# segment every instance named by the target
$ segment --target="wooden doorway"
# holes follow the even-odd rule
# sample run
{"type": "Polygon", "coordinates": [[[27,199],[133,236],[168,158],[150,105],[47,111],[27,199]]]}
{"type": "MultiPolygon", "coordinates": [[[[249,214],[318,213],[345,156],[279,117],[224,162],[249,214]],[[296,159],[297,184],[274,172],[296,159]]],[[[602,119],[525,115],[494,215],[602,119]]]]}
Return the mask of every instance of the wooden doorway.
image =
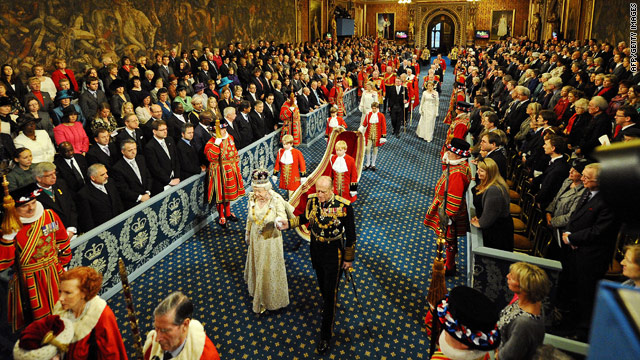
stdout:
{"type": "Polygon", "coordinates": [[[433,18],[429,23],[426,29],[426,45],[432,52],[432,56],[440,53],[444,55],[448,54],[449,50],[454,46],[455,34],[455,28],[453,19],[449,16],[444,14],[440,14],[433,18]]]}

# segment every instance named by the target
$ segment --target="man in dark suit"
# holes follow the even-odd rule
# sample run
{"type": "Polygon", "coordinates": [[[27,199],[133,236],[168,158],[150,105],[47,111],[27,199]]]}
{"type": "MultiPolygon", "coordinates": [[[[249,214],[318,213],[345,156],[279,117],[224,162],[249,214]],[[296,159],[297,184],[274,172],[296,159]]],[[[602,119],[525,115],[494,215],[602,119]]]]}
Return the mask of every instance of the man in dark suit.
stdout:
{"type": "Polygon", "coordinates": [[[148,168],[154,180],[153,184],[152,195],[158,194],[172,186],[179,184],[180,180],[180,165],[177,155],[175,145],[172,138],[168,137],[166,121],[160,120],[155,120],[152,126],[153,130],[153,138],[149,140],[145,147],[145,157],[148,168]]]}
{"type": "MultiPolygon", "coordinates": [[[[162,60],[162,65],[158,67],[156,74],[157,77],[161,77],[163,80],[164,84],[169,84],[169,75],[175,74],[174,73],[174,71],[172,67],[170,67],[170,59],[168,55],[163,55],[162,60]]],[[[192,72],[193,72],[197,71],[192,68],[192,72]]]]}
{"type": "Polygon", "coordinates": [[[264,94],[266,89],[265,86],[265,81],[263,77],[262,78],[262,73],[261,68],[257,67],[252,71],[253,75],[250,80],[251,84],[257,85],[256,86],[256,90],[257,100],[263,100],[264,98],[264,94]]]}
{"type": "Polygon", "coordinates": [[[200,64],[200,71],[198,71],[196,76],[197,82],[203,83],[204,84],[208,84],[208,81],[212,79],[216,79],[214,74],[210,71],[209,67],[209,63],[206,61],[202,61],[200,64]]]}
{"type": "Polygon", "coordinates": [[[530,93],[529,89],[523,86],[518,86],[514,89],[515,95],[515,100],[517,103],[512,105],[511,109],[505,116],[504,121],[507,127],[507,133],[510,139],[513,139],[520,129],[521,124],[524,122],[529,115],[526,112],[528,106],[530,102],[529,97],[530,93]]]}
{"type": "Polygon", "coordinates": [[[108,102],[105,93],[99,89],[99,82],[98,78],[94,77],[90,77],[87,82],[87,91],[85,91],[80,94],[79,103],[82,113],[86,120],[90,123],[96,115],[99,106],[103,103],[108,102]]]}
{"type": "Polygon", "coordinates": [[[143,153],[142,148],[146,142],[142,130],[139,129],[139,120],[135,114],[129,114],[124,120],[125,124],[125,128],[119,131],[115,138],[116,144],[117,149],[125,139],[131,139],[135,141],[138,146],[139,152],[142,156],[143,153]]]}
{"type": "Polygon", "coordinates": [[[535,196],[535,200],[541,209],[546,209],[557,194],[563,182],[567,177],[570,169],[570,165],[564,155],[566,151],[566,140],[560,136],[550,136],[545,142],[543,147],[545,154],[550,157],[550,162],[548,166],[541,175],[534,178],[531,187],[531,191],[535,196]]]}
{"type": "Polygon", "coordinates": [[[599,188],[600,164],[596,163],[587,165],[583,171],[582,181],[586,189],[575,210],[570,217],[566,230],[562,235],[563,248],[568,254],[566,259],[563,263],[563,269],[560,276],[560,300],[566,310],[572,309],[577,311],[577,321],[572,323],[577,325],[577,333],[574,337],[582,341],[586,340],[592,312],[597,282],[603,278],[607,271],[612,260],[616,244],[616,240],[620,225],[613,212],[606,203],[599,188]]]}
{"type": "Polygon", "coordinates": [[[326,104],[327,100],[324,95],[324,94],[318,87],[318,81],[313,80],[312,82],[311,80],[310,96],[310,100],[312,107],[317,108],[322,105],[326,104]]]}
{"type": "Polygon", "coordinates": [[[185,123],[189,122],[187,118],[184,114],[184,108],[181,102],[173,102],[171,106],[172,108],[172,114],[167,121],[168,131],[168,136],[172,137],[176,142],[181,138],[180,132],[185,123]]]}
{"type": "Polygon", "coordinates": [[[88,169],[87,175],[90,179],[84,187],[78,192],[77,201],[78,214],[82,214],[79,218],[80,231],[87,232],[121,214],[124,210],[116,185],[112,182],[108,182],[109,177],[105,166],[101,164],[93,164],[88,169]]]}
{"type": "Polygon", "coordinates": [[[283,92],[282,89],[282,84],[279,79],[274,82],[274,92],[273,90],[275,109],[275,114],[279,115],[281,109],[287,98],[283,92]]]}
{"type": "Polygon", "coordinates": [[[487,152],[486,158],[490,158],[496,162],[501,176],[506,180],[507,168],[507,160],[501,147],[503,145],[500,137],[497,132],[486,132],[482,137],[480,143],[480,149],[487,152]]]}
{"type": "Polygon", "coordinates": [[[238,152],[241,148],[240,144],[242,143],[242,135],[239,129],[238,121],[237,123],[236,119],[237,117],[236,113],[236,109],[232,107],[229,107],[224,110],[224,118],[228,125],[227,129],[227,133],[232,136],[238,152]]]}
{"type": "Polygon", "coordinates": [[[265,98],[266,99],[263,108],[263,113],[265,121],[265,125],[267,129],[267,134],[270,133],[278,128],[279,116],[279,109],[276,108],[276,104],[274,102],[274,94],[267,94],[265,98]]]}
{"type": "Polygon", "coordinates": [[[114,164],[112,176],[119,190],[120,196],[125,209],[129,209],[142,202],[149,200],[151,196],[152,179],[143,156],[137,154],[137,145],[133,139],[126,139],[120,144],[121,152],[123,157],[114,164]]]}
{"type": "Polygon", "coordinates": [[[33,98],[37,100],[39,104],[42,111],[49,112],[53,111],[53,102],[48,92],[41,92],[41,83],[38,77],[30,77],[29,80],[29,87],[30,91],[25,95],[24,104],[27,105],[29,100],[33,98]]]}
{"type": "Polygon", "coordinates": [[[270,132],[267,128],[266,121],[264,115],[264,103],[261,101],[257,101],[254,105],[253,109],[249,115],[253,136],[253,141],[257,141],[263,138],[266,134],[270,132]]]}
{"type": "Polygon", "coordinates": [[[624,137],[622,133],[623,130],[635,128],[637,129],[640,128],[638,125],[638,120],[640,116],[633,106],[629,105],[623,105],[616,111],[615,120],[616,126],[614,132],[614,136],[611,142],[620,142],[624,141],[624,137]]]}
{"type": "MultiPolygon", "coordinates": [[[[203,111],[200,115],[200,120],[198,124],[194,126],[192,139],[190,139],[190,143],[195,150],[197,155],[197,160],[200,165],[208,165],[209,163],[204,152],[205,146],[212,136],[211,129],[211,124],[213,120],[213,115],[209,110],[203,111]]],[[[175,142],[177,144],[182,141],[183,140],[179,140],[175,142]]],[[[181,139],[183,138],[182,131],[181,127],[181,139]]]]}
{"type": "Polygon", "coordinates": [[[64,225],[70,238],[78,233],[78,214],[72,192],[67,187],[62,179],[57,179],[56,172],[56,168],[55,164],[48,162],[42,162],[34,165],[33,172],[37,186],[42,190],[41,194],[37,197],[38,201],[42,204],[45,209],[51,209],[56,212],[64,225]]]}
{"type": "Polygon", "coordinates": [[[57,175],[63,179],[72,191],[77,192],[84,186],[87,181],[87,169],[88,169],[85,157],[79,154],[74,154],[73,145],[68,142],[64,142],[59,145],[59,153],[54,160],[54,164],[56,165],[57,175]]]}
{"type": "Polygon", "coordinates": [[[98,130],[94,139],[96,143],[91,145],[85,156],[88,166],[98,163],[105,165],[108,171],[111,171],[112,165],[116,162],[119,157],[117,150],[116,144],[110,142],[110,136],[109,131],[103,128],[98,130]]]}
{"type": "Polygon", "coordinates": [[[390,109],[392,126],[393,126],[393,134],[397,136],[404,122],[405,109],[408,105],[408,96],[406,87],[402,86],[402,81],[400,77],[396,76],[394,86],[390,87],[387,93],[388,105],[390,109]]]}
{"type": "Polygon", "coordinates": [[[245,99],[247,100],[252,104],[259,100],[259,96],[256,89],[256,85],[252,83],[247,86],[247,90],[244,95],[245,99]]]}
{"type": "Polygon", "coordinates": [[[194,129],[194,125],[190,123],[185,123],[181,132],[182,134],[182,138],[176,142],[177,152],[181,168],[180,169],[180,180],[183,181],[192,176],[199,174],[203,171],[203,168],[198,160],[198,153],[193,145],[194,129]]]}
{"type": "Polygon", "coordinates": [[[190,54],[191,52],[191,56],[189,59],[190,64],[192,73],[197,73],[201,61],[199,58],[199,53],[197,49],[191,49],[190,54]]]}
{"type": "Polygon", "coordinates": [[[297,103],[299,110],[300,114],[307,114],[311,111],[313,110],[311,106],[310,99],[309,100],[310,90],[306,87],[302,89],[302,94],[297,96],[297,103]]]}
{"type": "Polygon", "coordinates": [[[235,120],[235,124],[238,125],[238,132],[240,136],[240,140],[236,140],[236,146],[238,150],[247,146],[251,144],[254,138],[253,133],[250,122],[249,115],[251,107],[248,101],[242,101],[238,108],[239,114],[235,120]]]}

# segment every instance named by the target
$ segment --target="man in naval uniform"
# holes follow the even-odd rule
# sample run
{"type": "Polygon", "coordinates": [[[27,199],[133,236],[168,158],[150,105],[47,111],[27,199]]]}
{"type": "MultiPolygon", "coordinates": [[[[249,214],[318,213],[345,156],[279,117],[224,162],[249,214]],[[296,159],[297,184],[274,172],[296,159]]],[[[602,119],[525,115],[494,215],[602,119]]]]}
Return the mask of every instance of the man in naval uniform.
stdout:
{"type": "Polygon", "coordinates": [[[305,212],[297,217],[288,220],[279,220],[280,229],[293,228],[307,223],[311,236],[310,249],[312,264],[316,272],[318,282],[323,298],[323,314],[321,330],[321,337],[316,349],[320,355],[326,355],[330,350],[330,341],[332,334],[339,277],[343,270],[348,271],[354,261],[356,237],[353,209],[349,201],[333,193],[331,177],[323,176],[316,181],[316,193],[309,196],[305,212]]]}

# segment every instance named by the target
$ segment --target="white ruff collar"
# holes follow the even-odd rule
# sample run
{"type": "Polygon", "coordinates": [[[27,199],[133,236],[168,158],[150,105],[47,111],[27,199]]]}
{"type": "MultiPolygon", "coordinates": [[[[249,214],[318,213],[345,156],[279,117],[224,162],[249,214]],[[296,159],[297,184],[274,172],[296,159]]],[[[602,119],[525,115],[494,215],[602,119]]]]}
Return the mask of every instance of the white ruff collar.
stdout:
{"type": "Polygon", "coordinates": [[[53,308],[53,314],[71,320],[74,324],[74,335],[72,341],[74,343],[86,337],[94,329],[107,305],[106,301],[98,296],[96,296],[86,303],[83,311],[79,317],[75,318],[73,311],[63,309],[59,300],[53,308]]]}
{"type": "Polygon", "coordinates": [[[33,223],[39,219],[43,214],[44,212],[44,208],[42,204],[38,201],[36,201],[36,208],[35,212],[33,216],[28,218],[20,217],[20,221],[24,224],[28,224],[33,223]]]}
{"type": "Polygon", "coordinates": [[[369,120],[370,125],[371,124],[375,124],[379,122],[379,112],[373,113],[373,111],[369,120]]]}
{"type": "Polygon", "coordinates": [[[281,163],[286,165],[294,163],[293,162],[292,149],[288,149],[290,150],[284,150],[280,160],[281,163]]]}
{"type": "Polygon", "coordinates": [[[339,125],[337,118],[337,116],[333,116],[335,117],[331,117],[329,121],[329,127],[334,128],[338,127],[339,125]]]}
{"type": "MultiPolygon", "coordinates": [[[[204,351],[206,339],[204,328],[199,321],[192,319],[190,321],[184,348],[182,350],[177,356],[172,359],[176,360],[187,360],[200,359],[204,351]]],[[[150,348],[150,358],[156,357],[161,358],[165,355],[159,343],[155,340],[157,335],[155,330],[153,330],[148,333],[143,349],[143,354],[150,348]]]]}
{"type": "Polygon", "coordinates": [[[443,331],[440,336],[438,345],[439,343],[440,350],[446,357],[452,360],[475,360],[484,358],[486,351],[479,350],[465,349],[465,350],[453,348],[447,341],[446,335],[446,331],[443,331]]]}
{"type": "Polygon", "coordinates": [[[343,173],[348,171],[348,170],[344,156],[337,156],[334,163],[333,162],[332,169],[335,171],[339,173],[343,173]]]}
{"type": "Polygon", "coordinates": [[[466,158],[462,158],[454,160],[449,160],[448,157],[448,153],[445,153],[442,159],[443,164],[458,165],[462,163],[468,159],[466,158]]]}

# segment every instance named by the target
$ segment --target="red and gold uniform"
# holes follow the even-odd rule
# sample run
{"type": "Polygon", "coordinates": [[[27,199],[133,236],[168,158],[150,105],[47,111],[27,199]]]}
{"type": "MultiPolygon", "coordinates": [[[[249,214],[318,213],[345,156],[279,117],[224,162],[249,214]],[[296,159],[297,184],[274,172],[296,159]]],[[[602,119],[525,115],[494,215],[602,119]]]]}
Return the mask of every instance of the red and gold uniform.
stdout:
{"type": "Polygon", "coordinates": [[[449,108],[446,116],[444,120],[445,125],[446,124],[451,124],[452,120],[456,117],[456,106],[457,102],[464,101],[466,100],[466,95],[464,89],[465,88],[458,88],[456,91],[456,96],[451,96],[449,108]]]}
{"type": "Polygon", "coordinates": [[[379,77],[373,77],[371,78],[371,82],[373,82],[375,89],[375,90],[378,94],[378,101],[381,105],[383,103],[384,99],[385,87],[383,79],[378,76],[379,77]]]}
{"type": "Polygon", "coordinates": [[[306,176],[306,167],[303,155],[300,151],[292,147],[290,150],[280,149],[277,154],[276,162],[274,168],[274,175],[278,176],[279,172],[279,188],[291,191],[295,191],[301,184],[301,178],[306,176]]]}
{"type": "Polygon", "coordinates": [[[469,128],[469,117],[467,113],[464,113],[457,115],[454,121],[450,126],[447,131],[447,135],[441,152],[442,157],[446,151],[447,144],[450,144],[453,138],[456,138],[464,140],[468,132],[469,128]]]}
{"type": "Polygon", "coordinates": [[[369,80],[369,74],[365,71],[367,70],[362,70],[358,72],[358,96],[361,96],[364,86],[369,80]]]}
{"type": "Polygon", "coordinates": [[[53,313],[63,318],[69,319],[73,321],[74,334],[72,342],[65,358],[72,359],[124,360],[127,360],[127,356],[114,313],[104,300],[97,295],[86,303],[85,309],[78,319],[75,318],[71,311],[64,310],[59,301],[55,306],[53,313]]]}
{"type": "MultiPolygon", "coordinates": [[[[64,271],[63,267],[67,265],[71,259],[70,243],[67,232],[58,215],[53,210],[45,210],[38,201],[36,213],[42,215],[30,224],[21,218],[24,225],[12,240],[5,236],[0,241],[0,271],[8,268],[13,265],[18,253],[23,280],[28,290],[34,321],[50,315],[59,296],[59,277],[64,271]]],[[[19,283],[15,272],[9,284],[8,305],[8,321],[12,324],[14,331],[22,328],[27,325],[24,320],[19,283]]]]}
{"type": "Polygon", "coordinates": [[[387,88],[395,85],[395,79],[396,75],[393,73],[392,73],[386,72],[388,73],[384,73],[383,80],[384,88],[383,86],[384,91],[383,95],[386,95],[387,88]]]}
{"type": "Polygon", "coordinates": [[[227,134],[219,145],[215,144],[216,136],[212,137],[205,146],[205,154],[210,163],[209,168],[209,178],[208,201],[212,202],[215,192],[215,201],[217,204],[230,202],[246,194],[239,166],[239,161],[238,154],[233,137],[227,134]]]}
{"type": "Polygon", "coordinates": [[[364,120],[362,125],[365,129],[364,135],[365,139],[365,145],[368,147],[370,143],[377,147],[382,145],[385,143],[379,141],[382,139],[386,139],[387,132],[386,125],[386,119],[383,113],[379,112],[376,112],[377,118],[374,122],[371,122],[371,119],[374,114],[373,112],[369,112],[366,116],[364,120]]]}
{"type": "Polygon", "coordinates": [[[328,118],[327,123],[325,135],[325,139],[329,138],[331,133],[335,128],[340,127],[347,129],[347,125],[343,117],[339,116],[328,118]]]}
{"type": "MultiPolygon", "coordinates": [[[[185,340],[185,344],[182,350],[177,356],[172,358],[175,360],[219,360],[220,357],[215,346],[205,333],[203,325],[197,320],[191,319],[188,326],[188,332],[185,340]]],[[[157,340],[157,334],[155,330],[149,332],[143,348],[144,356],[144,360],[156,359],[160,359],[164,358],[164,353],[159,342],[157,340]]]]}
{"type": "MultiPolygon", "coordinates": [[[[466,192],[472,178],[470,168],[465,158],[451,162],[449,173],[446,213],[452,222],[447,228],[445,236],[447,243],[446,250],[447,258],[445,266],[447,270],[451,269],[455,269],[455,255],[457,252],[457,237],[466,235],[469,230],[469,223],[465,198],[466,192]]],[[[447,174],[446,175],[446,168],[435,186],[435,196],[425,216],[424,225],[431,229],[438,235],[440,234],[440,221],[438,213],[439,208],[443,205],[447,174]]]]}
{"type": "Polygon", "coordinates": [[[332,87],[330,91],[328,100],[330,104],[335,105],[338,109],[338,116],[345,116],[345,108],[343,96],[345,92],[341,86],[337,86],[339,82],[336,80],[336,86],[332,87]]]}
{"type": "MultiPolygon", "coordinates": [[[[280,112],[280,118],[283,122],[283,126],[281,132],[281,139],[286,134],[292,135],[294,140],[293,145],[298,147],[301,143],[302,137],[302,129],[301,125],[299,109],[295,103],[291,103],[289,99],[283,105],[280,112]]],[[[344,104],[343,107],[344,110],[344,104]]]]}
{"type": "Polygon", "coordinates": [[[430,81],[434,83],[434,89],[436,89],[439,93],[440,89],[440,84],[441,84],[439,75],[427,75],[423,77],[423,86],[425,90],[426,88],[426,83],[430,81]]]}
{"type": "Polygon", "coordinates": [[[357,187],[358,175],[354,159],[349,155],[345,154],[343,158],[344,159],[344,163],[339,159],[338,155],[333,154],[331,158],[330,163],[323,175],[330,176],[333,180],[334,193],[352,202],[356,201],[357,195],[351,195],[350,192],[357,192],[357,187]]]}
{"type": "Polygon", "coordinates": [[[413,75],[412,74],[412,78],[407,80],[405,84],[408,90],[408,95],[411,102],[411,107],[410,109],[412,110],[419,105],[420,97],[419,82],[417,77],[413,75]]]}

